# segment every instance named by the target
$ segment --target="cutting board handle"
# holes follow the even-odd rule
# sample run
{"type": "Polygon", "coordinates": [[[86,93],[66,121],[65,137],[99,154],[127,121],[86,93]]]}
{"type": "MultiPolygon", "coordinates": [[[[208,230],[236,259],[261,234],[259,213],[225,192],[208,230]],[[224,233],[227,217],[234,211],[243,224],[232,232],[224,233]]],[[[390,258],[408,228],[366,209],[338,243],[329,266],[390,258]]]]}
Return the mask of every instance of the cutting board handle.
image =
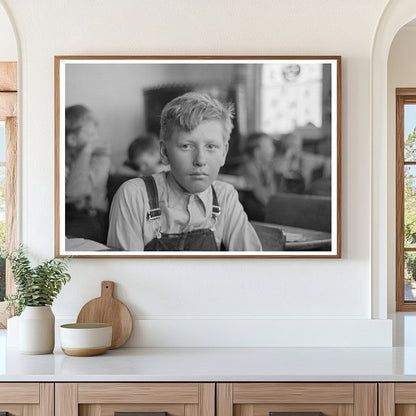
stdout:
{"type": "Polygon", "coordinates": [[[113,297],[114,286],[114,282],[112,281],[102,281],[101,284],[101,297],[113,297]]]}

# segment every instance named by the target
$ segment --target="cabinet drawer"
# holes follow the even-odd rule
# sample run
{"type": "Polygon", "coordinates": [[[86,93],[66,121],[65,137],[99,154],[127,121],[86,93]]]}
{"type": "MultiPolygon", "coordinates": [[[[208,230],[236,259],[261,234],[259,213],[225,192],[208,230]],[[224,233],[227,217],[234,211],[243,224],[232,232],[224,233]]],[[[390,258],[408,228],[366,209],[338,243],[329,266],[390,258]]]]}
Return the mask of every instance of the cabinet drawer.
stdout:
{"type": "Polygon", "coordinates": [[[11,403],[38,404],[40,399],[39,387],[39,383],[0,383],[0,403],[11,403]]]}
{"type": "Polygon", "coordinates": [[[54,416],[54,385],[51,383],[0,383],[0,415],[3,413],[9,416],[54,416]]]}
{"type": "Polygon", "coordinates": [[[416,415],[416,383],[379,383],[379,416],[412,416],[416,415]]]}
{"type": "Polygon", "coordinates": [[[112,383],[108,384],[98,383],[80,383],[78,386],[78,403],[170,403],[197,404],[199,401],[199,387],[198,383],[181,384],[177,383],[112,383]]]}
{"type": "Polygon", "coordinates": [[[79,404],[79,415],[82,416],[98,415],[103,416],[112,416],[123,413],[128,413],[128,415],[147,416],[160,415],[166,412],[166,416],[187,416],[189,412],[185,415],[185,405],[174,405],[170,404],[161,406],[160,404],[151,405],[139,404],[114,403],[112,404],[79,404]]]}
{"type": "Polygon", "coordinates": [[[55,411],[56,416],[85,416],[89,415],[112,416],[116,413],[142,413],[142,416],[160,416],[164,414],[168,416],[215,416],[215,384],[211,383],[58,383],[55,387],[56,402],[55,411]]]}
{"type": "Polygon", "coordinates": [[[299,415],[348,416],[377,416],[377,385],[373,383],[218,383],[217,388],[217,416],[280,416],[279,413],[295,416],[299,415]]]}

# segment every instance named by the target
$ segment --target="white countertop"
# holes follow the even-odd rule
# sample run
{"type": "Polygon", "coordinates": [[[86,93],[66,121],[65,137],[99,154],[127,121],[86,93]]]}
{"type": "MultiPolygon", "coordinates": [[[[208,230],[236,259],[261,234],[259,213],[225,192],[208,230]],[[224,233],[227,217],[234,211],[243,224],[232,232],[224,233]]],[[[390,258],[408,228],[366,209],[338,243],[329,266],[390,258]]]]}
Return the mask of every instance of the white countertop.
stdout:
{"type": "Polygon", "coordinates": [[[22,355],[15,348],[2,349],[0,356],[0,381],[12,381],[75,382],[90,381],[137,382],[176,381],[180,382],[249,381],[409,381],[416,381],[416,348],[407,348],[397,347],[395,348],[123,348],[109,351],[103,355],[92,357],[71,357],[56,349],[54,354],[44,355],[22,355]]]}
{"type": "Polygon", "coordinates": [[[398,315],[394,316],[395,347],[381,348],[120,348],[95,357],[71,357],[64,354],[57,345],[53,354],[45,355],[24,355],[19,353],[16,347],[6,347],[6,330],[0,330],[0,382],[17,381],[50,382],[86,382],[90,381],[123,382],[162,382],[166,381],[191,382],[212,382],[251,381],[255,382],[304,381],[366,381],[370,382],[391,381],[416,381],[416,328],[416,314],[398,315]]]}

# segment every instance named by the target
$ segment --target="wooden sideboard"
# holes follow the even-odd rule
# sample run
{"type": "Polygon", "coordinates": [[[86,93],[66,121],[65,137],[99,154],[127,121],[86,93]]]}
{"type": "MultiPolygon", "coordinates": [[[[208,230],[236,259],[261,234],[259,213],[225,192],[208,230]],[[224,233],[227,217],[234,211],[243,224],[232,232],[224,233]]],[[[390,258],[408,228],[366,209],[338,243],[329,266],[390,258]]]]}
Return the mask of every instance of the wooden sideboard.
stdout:
{"type": "Polygon", "coordinates": [[[63,382],[51,383],[0,383],[0,416],[242,416],[416,416],[416,382],[400,383],[349,383],[339,382],[265,383],[261,382],[249,383],[177,383],[107,382],[67,383],[63,382]]]}

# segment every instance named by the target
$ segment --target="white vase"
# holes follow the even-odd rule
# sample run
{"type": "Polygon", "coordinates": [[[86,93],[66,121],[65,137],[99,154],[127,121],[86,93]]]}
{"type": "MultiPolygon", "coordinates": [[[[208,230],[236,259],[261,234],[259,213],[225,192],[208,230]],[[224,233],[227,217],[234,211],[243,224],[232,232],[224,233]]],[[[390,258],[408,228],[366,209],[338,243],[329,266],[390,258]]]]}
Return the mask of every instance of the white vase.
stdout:
{"type": "Polygon", "coordinates": [[[19,318],[19,351],[24,354],[45,354],[52,353],[54,348],[55,332],[55,317],[49,305],[47,306],[26,306],[19,318]]]}
{"type": "Polygon", "coordinates": [[[19,333],[19,316],[15,316],[7,319],[7,331],[6,335],[7,341],[7,346],[10,347],[18,347],[19,333]]]}

